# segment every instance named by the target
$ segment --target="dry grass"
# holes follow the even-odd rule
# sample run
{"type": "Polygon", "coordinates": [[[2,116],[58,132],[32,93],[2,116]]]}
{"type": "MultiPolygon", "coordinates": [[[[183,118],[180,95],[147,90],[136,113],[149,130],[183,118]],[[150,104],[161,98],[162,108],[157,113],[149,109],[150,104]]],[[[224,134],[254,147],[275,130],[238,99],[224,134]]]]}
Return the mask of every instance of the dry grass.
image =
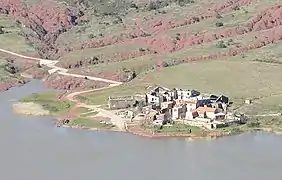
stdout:
{"type": "Polygon", "coordinates": [[[238,60],[237,61],[220,60],[216,61],[206,61],[189,63],[165,69],[161,72],[158,72],[151,75],[153,82],[170,87],[196,88],[201,91],[213,93],[223,93],[233,97],[241,97],[245,98],[250,97],[258,97],[268,95],[275,92],[281,91],[281,87],[282,83],[279,76],[282,66],[273,64],[263,64],[258,62],[238,60]]]}
{"type": "MultiPolygon", "coordinates": [[[[114,94],[121,95],[132,94],[144,92],[144,87],[156,84],[169,87],[192,88],[208,93],[214,93],[225,94],[235,101],[235,106],[239,105],[244,102],[245,98],[250,98],[254,99],[264,97],[268,97],[277,94],[282,93],[281,86],[282,86],[281,75],[282,65],[274,63],[257,62],[251,54],[246,54],[243,59],[241,56],[212,61],[193,62],[172,67],[166,68],[161,71],[144,74],[126,85],[107,90],[102,93],[96,93],[92,95],[86,95],[87,100],[97,104],[102,103],[100,104],[106,103],[107,97],[114,94]]],[[[271,57],[274,53],[274,52],[279,53],[279,44],[278,44],[261,49],[261,52],[256,49],[253,53],[259,52],[265,55],[267,59],[266,52],[270,51],[274,51],[271,57]]],[[[277,104],[273,101],[273,105],[277,104]]]]}
{"type": "Polygon", "coordinates": [[[59,59],[59,61],[66,62],[76,62],[85,58],[87,58],[100,55],[111,56],[113,56],[114,53],[121,53],[126,52],[139,50],[139,48],[147,48],[146,46],[142,45],[123,44],[117,44],[119,45],[105,46],[107,47],[97,48],[88,48],[81,50],[77,50],[67,54],[59,59]]]}
{"type": "Polygon", "coordinates": [[[81,74],[98,74],[104,72],[116,72],[122,70],[123,68],[135,70],[136,73],[140,73],[144,71],[153,70],[156,63],[156,60],[154,55],[147,55],[145,56],[144,56],[128,60],[120,62],[113,62],[105,64],[103,64],[88,66],[84,68],[82,68],[70,70],[70,72],[78,72],[81,74]]]}
{"type": "Polygon", "coordinates": [[[17,23],[12,19],[1,15],[0,18],[0,25],[5,27],[3,29],[3,30],[8,33],[0,34],[0,48],[7,49],[5,50],[10,50],[14,52],[18,52],[35,51],[34,48],[27,44],[24,37],[18,34],[20,33],[21,29],[17,23]]]}
{"type": "Polygon", "coordinates": [[[6,64],[6,60],[2,59],[0,59],[0,83],[11,82],[16,82],[20,80],[21,80],[25,79],[23,78],[18,74],[14,74],[8,73],[8,72],[4,70],[4,65],[6,64]]]}
{"type": "MultiPolygon", "coordinates": [[[[242,6],[239,10],[233,11],[229,13],[221,14],[219,14],[223,17],[219,19],[215,17],[190,25],[185,26],[170,30],[170,31],[167,33],[173,37],[176,33],[187,32],[194,32],[192,33],[201,32],[207,32],[212,33],[217,32],[223,29],[224,28],[231,27],[235,27],[239,25],[245,25],[247,21],[260,12],[264,10],[265,10],[265,8],[280,2],[279,0],[262,0],[258,3],[253,3],[252,5],[248,6],[242,6]],[[216,21],[217,22],[221,22],[225,25],[220,28],[215,26],[216,21]]],[[[188,14],[188,13],[184,11],[183,13],[186,14],[186,18],[188,14]]],[[[191,10],[187,12],[191,12],[191,10]]]]}

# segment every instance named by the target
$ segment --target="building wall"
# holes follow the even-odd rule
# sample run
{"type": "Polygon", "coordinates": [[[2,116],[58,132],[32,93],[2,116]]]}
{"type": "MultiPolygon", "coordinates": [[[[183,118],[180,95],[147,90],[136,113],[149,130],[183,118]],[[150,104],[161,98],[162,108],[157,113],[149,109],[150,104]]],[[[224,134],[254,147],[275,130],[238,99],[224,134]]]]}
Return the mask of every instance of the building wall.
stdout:
{"type": "Polygon", "coordinates": [[[108,105],[110,109],[126,109],[124,108],[132,107],[135,103],[137,101],[133,100],[109,100],[108,105]]]}
{"type": "Polygon", "coordinates": [[[148,102],[149,104],[153,103],[157,103],[155,104],[160,103],[160,101],[159,97],[154,96],[149,94],[147,94],[148,102]]]}
{"type": "Polygon", "coordinates": [[[196,108],[196,103],[188,103],[186,104],[187,110],[187,112],[190,112],[196,109],[197,107],[196,108]]]}
{"type": "Polygon", "coordinates": [[[172,109],[172,119],[174,120],[179,119],[179,108],[176,107],[172,109]]]}
{"type": "Polygon", "coordinates": [[[178,99],[185,100],[186,101],[190,99],[191,95],[191,91],[187,90],[177,90],[178,99]]]}
{"type": "Polygon", "coordinates": [[[206,112],[206,114],[207,118],[214,119],[215,119],[215,113],[213,112],[206,112]]]}

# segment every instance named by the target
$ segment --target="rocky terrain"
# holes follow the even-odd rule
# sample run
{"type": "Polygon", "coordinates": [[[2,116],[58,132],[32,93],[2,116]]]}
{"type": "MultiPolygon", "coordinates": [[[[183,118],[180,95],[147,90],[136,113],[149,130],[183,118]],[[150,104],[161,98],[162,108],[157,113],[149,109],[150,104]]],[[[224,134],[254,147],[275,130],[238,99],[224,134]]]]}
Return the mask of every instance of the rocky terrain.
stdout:
{"type": "MultiPolygon", "coordinates": [[[[149,72],[192,61],[209,60],[215,60],[223,57],[244,56],[245,53],[277,43],[282,39],[282,3],[277,0],[268,1],[264,0],[212,0],[208,1],[198,0],[179,0],[151,1],[147,0],[135,1],[124,0],[120,1],[92,0],[72,0],[65,2],[58,0],[40,1],[0,0],[0,16],[12,18],[22,30],[18,33],[25,39],[27,44],[34,48],[40,57],[50,59],[59,60],[58,66],[69,69],[72,73],[85,74],[125,82],[130,81],[135,78],[149,72]]],[[[45,67],[40,67],[33,65],[23,70],[26,74],[30,74],[34,78],[41,78],[45,77],[45,81],[48,86],[61,89],[79,89],[101,87],[108,84],[97,82],[91,82],[85,79],[78,79],[56,75],[47,75],[45,67]]]]}

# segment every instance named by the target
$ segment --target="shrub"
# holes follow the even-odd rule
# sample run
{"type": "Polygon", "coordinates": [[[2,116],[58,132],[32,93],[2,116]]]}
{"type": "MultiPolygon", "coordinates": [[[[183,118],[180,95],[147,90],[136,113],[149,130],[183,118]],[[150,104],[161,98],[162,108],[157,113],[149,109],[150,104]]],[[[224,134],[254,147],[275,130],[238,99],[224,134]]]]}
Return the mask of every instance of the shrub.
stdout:
{"type": "Polygon", "coordinates": [[[236,10],[234,11],[239,10],[240,10],[240,8],[237,4],[234,8],[233,6],[233,10],[236,10]]]}
{"type": "Polygon", "coordinates": [[[176,3],[180,6],[185,6],[187,4],[191,3],[195,3],[195,1],[193,0],[177,0],[176,3]]]}
{"type": "Polygon", "coordinates": [[[217,19],[221,19],[222,17],[218,12],[216,16],[217,19]]]}
{"type": "Polygon", "coordinates": [[[144,48],[139,48],[139,51],[143,52],[146,51],[144,48]]]}
{"type": "Polygon", "coordinates": [[[221,22],[216,22],[215,26],[218,27],[222,27],[223,25],[223,23],[221,22]]]}
{"type": "Polygon", "coordinates": [[[260,123],[258,122],[248,122],[247,125],[247,127],[254,128],[255,127],[259,127],[260,125],[260,123]]]}
{"type": "Polygon", "coordinates": [[[234,44],[233,39],[229,39],[227,43],[228,47],[229,46],[234,44]]]}
{"type": "Polygon", "coordinates": [[[150,34],[146,33],[141,35],[143,37],[147,37],[152,35],[150,34]]]}
{"type": "Polygon", "coordinates": [[[3,27],[0,27],[0,34],[4,34],[4,32],[3,27]]]}
{"type": "Polygon", "coordinates": [[[130,6],[130,8],[133,8],[138,9],[138,7],[135,3],[131,3],[130,6]]]}
{"type": "Polygon", "coordinates": [[[93,39],[95,37],[94,34],[93,35],[92,33],[88,35],[88,37],[89,39],[93,39]]]}
{"type": "Polygon", "coordinates": [[[219,41],[216,46],[219,48],[227,48],[227,47],[224,43],[224,41],[219,41]]]}
{"type": "Polygon", "coordinates": [[[149,11],[154,10],[155,10],[165,7],[169,5],[167,2],[163,1],[151,1],[148,5],[148,9],[149,11]]]}

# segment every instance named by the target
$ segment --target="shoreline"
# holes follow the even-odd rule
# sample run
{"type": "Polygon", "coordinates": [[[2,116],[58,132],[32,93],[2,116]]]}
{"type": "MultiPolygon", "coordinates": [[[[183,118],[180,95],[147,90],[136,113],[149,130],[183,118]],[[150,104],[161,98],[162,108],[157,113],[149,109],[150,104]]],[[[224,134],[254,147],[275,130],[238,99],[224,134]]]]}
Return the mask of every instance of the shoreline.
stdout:
{"type": "MultiPolygon", "coordinates": [[[[175,138],[179,139],[198,140],[216,140],[220,138],[231,136],[234,136],[250,132],[259,132],[257,131],[272,133],[276,135],[282,135],[282,131],[276,131],[270,128],[263,127],[259,128],[250,129],[246,131],[236,132],[230,133],[232,132],[210,132],[202,135],[196,134],[190,133],[192,134],[180,134],[174,133],[176,134],[156,133],[143,129],[136,129],[130,128],[125,131],[118,130],[112,129],[103,129],[87,127],[73,126],[65,124],[66,125],[59,125],[58,127],[68,128],[84,130],[91,131],[100,131],[111,132],[126,133],[137,136],[145,138],[154,139],[164,139],[175,138]]],[[[59,119],[55,118],[57,119],[56,126],[59,122],[59,119]]]]}
{"type": "Polygon", "coordinates": [[[177,138],[193,140],[216,140],[216,139],[228,136],[232,136],[250,132],[255,132],[259,131],[271,133],[278,135],[282,135],[282,131],[278,131],[268,127],[252,128],[249,129],[244,131],[236,132],[218,132],[213,131],[202,134],[196,134],[190,133],[186,134],[186,133],[181,134],[173,133],[156,133],[152,131],[144,129],[139,126],[132,126],[128,128],[125,132],[114,128],[110,129],[104,129],[89,127],[85,127],[76,125],[74,126],[66,124],[60,124],[60,118],[57,116],[52,115],[49,111],[43,109],[39,109],[42,107],[39,104],[32,102],[27,103],[23,102],[18,102],[12,105],[15,112],[16,113],[20,115],[33,116],[51,116],[55,118],[56,120],[54,124],[55,126],[64,128],[68,128],[84,130],[93,131],[97,131],[120,132],[127,133],[141,137],[153,139],[160,139],[177,138]]]}
{"type": "Polygon", "coordinates": [[[27,83],[29,82],[27,81],[28,82],[24,81],[22,82],[24,83],[17,81],[14,81],[10,82],[6,82],[0,83],[0,92],[4,92],[9,90],[10,89],[14,87],[20,87],[26,84],[27,83]]]}

